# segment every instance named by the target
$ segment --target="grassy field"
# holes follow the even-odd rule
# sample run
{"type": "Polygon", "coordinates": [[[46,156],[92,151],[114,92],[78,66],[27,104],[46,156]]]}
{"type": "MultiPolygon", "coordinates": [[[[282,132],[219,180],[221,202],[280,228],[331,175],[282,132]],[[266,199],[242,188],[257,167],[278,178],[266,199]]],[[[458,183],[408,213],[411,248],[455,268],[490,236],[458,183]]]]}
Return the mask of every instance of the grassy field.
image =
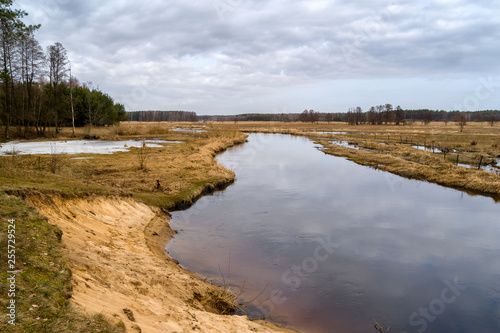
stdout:
{"type": "MultiPolygon", "coordinates": [[[[14,328],[1,321],[0,332],[124,332],[124,324],[98,316],[86,316],[73,310],[69,301],[71,293],[71,272],[62,253],[59,231],[21,199],[25,196],[53,194],[63,197],[116,196],[132,197],[141,202],[167,210],[188,206],[202,194],[225,186],[234,180],[234,173],[218,165],[213,158],[218,152],[245,141],[245,132],[281,133],[305,136],[321,144],[325,153],[345,157],[357,163],[384,170],[409,178],[425,180],[477,194],[500,198],[500,175],[475,168],[467,168],[455,165],[458,154],[460,163],[476,166],[482,157],[484,165],[489,165],[494,169],[500,156],[500,125],[491,126],[487,123],[470,123],[461,131],[456,124],[432,123],[428,125],[417,124],[401,126],[389,125],[372,126],[368,125],[352,126],[341,123],[282,123],[247,122],[243,123],[123,123],[119,126],[92,129],[90,135],[106,140],[143,139],[161,139],[182,142],[164,145],[160,148],[133,148],[129,151],[107,155],[45,155],[31,156],[14,154],[0,157],[0,233],[2,249],[7,248],[7,225],[9,219],[16,219],[18,235],[16,268],[20,270],[17,279],[18,325],[14,328]],[[202,132],[179,132],[171,130],[177,127],[202,128],[202,132]],[[361,148],[355,149],[335,145],[335,141],[344,141],[361,148]],[[434,147],[434,152],[416,149],[411,146],[434,147]],[[76,157],[91,159],[72,159],[76,157]]],[[[0,278],[6,282],[7,251],[1,253],[2,267],[0,278]]],[[[64,129],[57,140],[72,140],[70,129],[64,129]]],[[[77,139],[82,139],[89,132],[85,129],[78,129],[77,139]]],[[[1,297],[2,315],[6,315],[6,299],[1,297]]],[[[8,286],[2,282],[0,292],[6,296],[8,286]]]]}

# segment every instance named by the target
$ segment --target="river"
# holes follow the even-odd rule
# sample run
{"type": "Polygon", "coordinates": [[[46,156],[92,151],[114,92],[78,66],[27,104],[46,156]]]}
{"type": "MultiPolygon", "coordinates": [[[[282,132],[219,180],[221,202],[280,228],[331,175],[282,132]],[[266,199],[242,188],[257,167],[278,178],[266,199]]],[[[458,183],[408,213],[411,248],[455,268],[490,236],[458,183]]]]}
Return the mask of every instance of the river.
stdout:
{"type": "Polygon", "coordinates": [[[271,134],[250,134],[246,144],[232,148],[217,157],[218,162],[235,171],[237,181],[225,190],[204,197],[189,209],[172,213],[172,227],[180,231],[167,246],[167,252],[184,267],[198,273],[219,284],[228,283],[236,293],[241,287],[245,313],[254,318],[265,318],[305,332],[374,332],[375,321],[392,332],[500,332],[500,206],[490,198],[468,194],[426,182],[411,180],[359,165],[342,158],[324,154],[308,138],[271,134]]]}

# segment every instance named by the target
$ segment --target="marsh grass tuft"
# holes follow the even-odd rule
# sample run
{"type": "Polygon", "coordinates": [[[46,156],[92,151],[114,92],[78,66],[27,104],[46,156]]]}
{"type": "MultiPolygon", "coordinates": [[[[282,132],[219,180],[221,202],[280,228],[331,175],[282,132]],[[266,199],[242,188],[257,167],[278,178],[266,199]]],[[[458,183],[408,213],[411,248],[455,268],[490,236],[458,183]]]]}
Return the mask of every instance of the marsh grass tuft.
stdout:
{"type": "Polygon", "coordinates": [[[387,332],[385,333],[389,332],[390,328],[391,327],[387,327],[384,332],[384,327],[381,326],[378,322],[374,320],[375,324],[373,326],[378,332],[382,333],[387,332]]]}
{"type": "Polygon", "coordinates": [[[230,250],[228,259],[227,282],[219,264],[219,272],[221,276],[223,282],[222,286],[217,289],[215,293],[212,294],[212,304],[216,310],[222,314],[229,315],[236,313],[241,307],[241,305],[238,299],[243,292],[246,283],[246,279],[242,285],[236,293],[233,292],[229,284],[230,275],[231,259],[231,252],[230,250]]]}
{"type": "Polygon", "coordinates": [[[148,157],[149,153],[148,150],[146,143],[146,139],[142,139],[141,142],[141,146],[136,150],[138,162],[139,162],[139,169],[141,170],[145,170],[146,168],[146,161],[148,157]]]}
{"type": "Polygon", "coordinates": [[[50,165],[49,163],[50,168],[50,172],[54,174],[61,169],[63,162],[63,157],[62,153],[58,148],[55,142],[51,142],[53,143],[50,143],[50,165]]]}

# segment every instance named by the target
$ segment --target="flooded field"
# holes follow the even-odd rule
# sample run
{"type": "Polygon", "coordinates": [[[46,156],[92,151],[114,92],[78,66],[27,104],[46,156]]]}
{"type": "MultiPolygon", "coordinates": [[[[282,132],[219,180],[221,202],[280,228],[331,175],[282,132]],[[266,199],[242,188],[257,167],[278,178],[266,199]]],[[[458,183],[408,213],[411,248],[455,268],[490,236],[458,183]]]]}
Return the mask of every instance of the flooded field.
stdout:
{"type": "MultiPolygon", "coordinates": [[[[41,154],[101,154],[112,154],[118,152],[126,152],[132,147],[138,148],[142,146],[142,140],[122,140],[118,141],[100,140],[73,140],[69,141],[31,141],[27,142],[19,141],[13,141],[6,143],[0,145],[0,156],[12,154],[26,155],[41,154]]],[[[145,140],[147,147],[162,147],[162,144],[177,143],[181,141],[171,141],[159,140],[145,140]]]]}

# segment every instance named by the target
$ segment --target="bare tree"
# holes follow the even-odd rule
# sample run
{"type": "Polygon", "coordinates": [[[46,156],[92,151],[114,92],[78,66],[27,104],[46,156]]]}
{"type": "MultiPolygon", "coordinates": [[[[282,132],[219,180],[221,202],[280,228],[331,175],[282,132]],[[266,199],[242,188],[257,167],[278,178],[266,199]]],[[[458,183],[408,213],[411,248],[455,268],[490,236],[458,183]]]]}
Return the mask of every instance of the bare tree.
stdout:
{"type": "Polygon", "coordinates": [[[347,123],[350,125],[354,125],[356,124],[355,113],[355,109],[351,107],[351,108],[348,109],[347,116],[347,123]]]}
{"type": "Polygon", "coordinates": [[[363,114],[362,108],[358,106],[355,110],[356,118],[356,125],[364,123],[363,114]]]}
{"type": "Polygon", "coordinates": [[[329,122],[333,121],[333,114],[331,113],[327,113],[325,116],[325,121],[327,121],[327,123],[331,123],[329,122]]]}
{"type": "Polygon", "coordinates": [[[385,108],[385,106],[383,105],[379,105],[375,107],[376,111],[377,119],[377,124],[380,125],[383,123],[383,115],[385,108]]]}
{"type": "Polygon", "coordinates": [[[71,105],[72,123],[72,136],[74,137],[76,136],[75,131],[75,115],[74,111],[73,94],[73,84],[71,66],[71,62],[69,68],[70,77],[69,81],[70,91],[70,101],[71,105]]]}
{"type": "Polygon", "coordinates": [[[369,109],[368,114],[368,121],[371,125],[375,125],[377,122],[377,117],[376,110],[374,106],[373,106],[369,109]]]}
{"type": "Polygon", "coordinates": [[[395,115],[395,125],[400,125],[400,123],[403,123],[405,119],[405,114],[402,108],[398,105],[396,108],[395,115]]]}
{"type": "Polygon", "coordinates": [[[59,132],[60,128],[59,118],[61,110],[59,110],[59,105],[62,104],[57,102],[60,97],[60,86],[67,75],[67,71],[68,71],[66,67],[68,63],[67,52],[60,42],[56,42],[55,44],[48,47],[47,50],[49,65],[49,81],[51,92],[51,108],[54,114],[54,122],[56,130],[56,136],[59,132]]]}
{"type": "Polygon", "coordinates": [[[305,122],[309,121],[309,112],[306,108],[299,116],[299,120],[303,122],[305,122]]]}
{"type": "Polygon", "coordinates": [[[142,139],[141,144],[137,151],[137,155],[139,164],[139,169],[141,170],[145,170],[146,168],[146,161],[149,153],[147,149],[146,140],[144,139],[142,139]]]}
{"type": "Polygon", "coordinates": [[[425,125],[428,125],[432,120],[432,113],[430,111],[426,111],[425,113],[424,111],[423,121],[425,125]]]}
{"type": "Polygon", "coordinates": [[[18,126],[24,126],[23,134],[24,138],[28,136],[31,127],[35,122],[35,117],[37,106],[35,92],[37,81],[46,73],[44,68],[46,61],[46,59],[42,49],[38,42],[34,37],[33,30],[29,30],[23,35],[19,41],[18,51],[19,55],[21,80],[23,89],[22,94],[21,118],[18,126]]]}
{"type": "Polygon", "coordinates": [[[393,112],[393,108],[391,104],[385,104],[384,109],[385,107],[384,116],[385,124],[392,123],[394,117],[393,112]]]}
{"type": "Polygon", "coordinates": [[[463,130],[465,126],[467,123],[467,119],[466,115],[462,114],[458,114],[455,119],[457,124],[460,128],[460,132],[463,132],[463,130]]]}
{"type": "Polygon", "coordinates": [[[447,113],[446,111],[442,113],[442,118],[445,124],[445,126],[446,126],[449,120],[448,117],[448,111],[447,113]]]}
{"type": "Polygon", "coordinates": [[[309,112],[306,108],[299,116],[299,120],[303,122],[310,122],[314,123],[318,121],[319,119],[319,112],[315,112],[314,110],[309,110],[309,112]]]}
{"type": "Polygon", "coordinates": [[[310,110],[309,113],[310,121],[313,123],[317,122],[319,119],[319,112],[315,112],[314,110],[310,110]]]}

